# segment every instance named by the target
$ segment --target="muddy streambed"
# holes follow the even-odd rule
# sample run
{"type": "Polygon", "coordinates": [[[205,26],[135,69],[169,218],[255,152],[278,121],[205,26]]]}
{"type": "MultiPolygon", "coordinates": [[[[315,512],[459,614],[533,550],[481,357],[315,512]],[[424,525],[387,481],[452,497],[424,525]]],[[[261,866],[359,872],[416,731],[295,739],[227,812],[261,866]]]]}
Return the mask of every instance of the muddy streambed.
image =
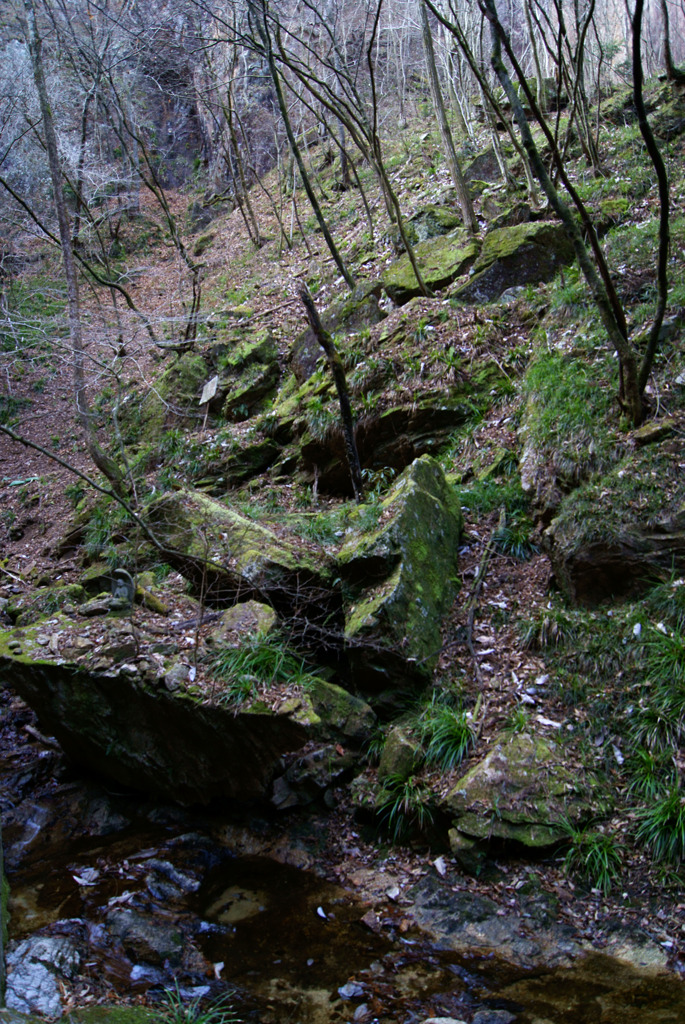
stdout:
{"type": "MultiPolygon", "coordinates": [[[[149,803],[131,793],[117,793],[74,772],[59,752],[34,735],[31,714],[17,702],[6,698],[1,717],[0,785],[6,865],[12,891],[9,957],[20,951],[25,964],[32,958],[38,935],[72,952],[55,968],[62,1011],[94,1003],[129,1002],[154,1008],[175,985],[189,998],[230,996],[233,1010],[245,1021],[303,1024],[349,1021],[412,1024],[434,1017],[486,1024],[677,1024],[685,1022],[685,986],[679,977],[638,970],[626,963],[594,952],[552,969],[508,962],[494,950],[455,949],[419,930],[413,923],[410,886],[400,895],[384,887],[380,865],[378,886],[366,885],[364,899],[332,881],[330,829],[339,826],[328,814],[269,819],[257,812],[239,818],[225,810],[197,813],[149,803]]],[[[343,846],[341,856],[354,857],[360,851],[343,846]]],[[[372,878],[374,866],[362,869],[372,878]]]]}

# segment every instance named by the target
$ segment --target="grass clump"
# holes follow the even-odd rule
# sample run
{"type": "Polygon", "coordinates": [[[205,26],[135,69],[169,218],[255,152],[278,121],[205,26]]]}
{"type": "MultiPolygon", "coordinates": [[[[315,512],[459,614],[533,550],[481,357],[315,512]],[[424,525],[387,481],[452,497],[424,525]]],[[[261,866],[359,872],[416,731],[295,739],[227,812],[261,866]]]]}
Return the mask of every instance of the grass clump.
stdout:
{"type": "Polygon", "coordinates": [[[671,757],[662,753],[656,753],[643,747],[638,747],[630,757],[627,766],[631,776],[628,788],[628,795],[650,803],[662,797],[674,785],[674,765],[671,757]]]}
{"type": "Polygon", "coordinates": [[[536,451],[540,462],[545,459],[559,478],[573,485],[585,479],[593,473],[607,469],[616,459],[616,435],[611,428],[614,418],[614,395],[617,387],[615,362],[603,348],[596,352],[566,352],[541,350],[529,366],[524,379],[523,390],[527,403],[524,426],[524,433],[529,447],[536,451]]]}
{"type": "Polygon", "coordinates": [[[657,627],[649,627],[644,647],[644,667],[646,679],[636,716],[633,720],[632,729],[634,741],[654,754],[666,754],[679,746],[685,736],[685,636],[678,630],[670,631],[660,622],[657,627]]]}
{"type": "Polygon", "coordinates": [[[516,511],[496,530],[494,537],[494,542],[497,550],[502,554],[510,556],[521,561],[525,561],[531,558],[538,551],[538,547],[532,539],[533,524],[529,517],[521,511],[516,511]]]}
{"type": "Polygon", "coordinates": [[[458,766],[464,759],[475,742],[475,731],[473,723],[467,712],[459,707],[454,707],[433,695],[431,702],[422,714],[420,720],[421,737],[426,751],[426,762],[445,771],[450,771],[458,766]]]}
{"type": "Polygon", "coordinates": [[[665,861],[673,865],[680,865],[685,857],[685,795],[679,785],[674,785],[666,796],[639,812],[639,823],[636,833],[636,840],[648,846],[655,861],[665,861]]]}
{"type": "Polygon", "coordinates": [[[166,990],[164,1001],[157,1015],[161,1024],[241,1024],[242,1018],[236,1014],[231,1005],[231,995],[223,995],[219,998],[212,1001],[199,997],[195,997],[189,1000],[184,999],[177,983],[174,990],[166,990]]]}
{"type": "Polygon", "coordinates": [[[272,636],[265,637],[257,634],[244,641],[238,646],[227,645],[219,647],[210,661],[210,670],[213,676],[226,684],[218,701],[223,704],[239,705],[258,695],[260,691],[276,685],[287,685],[305,687],[310,683],[312,677],[307,670],[305,661],[290,649],[282,639],[272,636]]]}
{"type": "Polygon", "coordinates": [[[594,889],[606,894],[621,876],[622,854],[619,844],[613,836],[603,832],[577,828],[567,822],[565,828],[569,845],[564,861],[565,872],[578,878],[594,889]]]}
{"type": "Polygon", "coordinates": [[[401,774],[390,774],[384,781],[384,787],[379,801],[378,808],[381,826],[391,833],[392,841],[396,843],[408,838],[415,831],[423,831],[433,822],[433,813],[430,805],[431,791],[420,779],[413,775],[406,778],[401,774]]]}

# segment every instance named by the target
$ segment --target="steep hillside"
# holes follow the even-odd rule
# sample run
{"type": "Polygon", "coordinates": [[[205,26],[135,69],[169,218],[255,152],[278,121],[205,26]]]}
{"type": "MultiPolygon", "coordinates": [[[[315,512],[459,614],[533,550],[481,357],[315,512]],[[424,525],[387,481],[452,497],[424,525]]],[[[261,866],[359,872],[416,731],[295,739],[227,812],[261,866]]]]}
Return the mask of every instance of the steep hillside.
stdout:
{"type": "MultiPolygon", "coordinates": [[[[0,435],[3,551],[0,585],[2,673],[74,760],[123,784],[189,804],[220,797],[277,811],[329,809],[342,830],[355,819],[374,843],[408,870],[431,849],[498,896],[532,864],[544,891],[556,895],[563,920],[585,923],[597,945],[607,942],[615,921],[640,928],[675,961],[680,957],[685,823],[682,747],[685,733],[685,141],[682,100],[655,84],[652,115],[671,178],[669,301],[646,397],[645,423],[633,428],[619,402],[619,366],[565,233],[547,208],[505,185],[484,136],[462,150],[481,228],[475,240],[462,230],[436,130],[422,122],[399,132],[386,160],[431,297],[421,293],[396,231],[380,217],[382,197],[368,166],[358,170],[374,220],[367,221],[356,190],[336,191],[336,170],[311,146],[311,164],[329,225],[357,286],[350,292],[335,268],[300,186],[281,199],[275,171],[249,193],[263,244],[251,243],[239,211],[212,206],[201,232],[192,228],[193,191],[172,193],[174,213],[202,273],[202,306],[195,342],[180,337],[177,295],[188,301],[162,229],[148,209],[122,227],[118,267],[137,306],[157,328],[158,345],[130,312],[103,330],[96,292],[84,293],[92,401],[101,441],[123,468],[130,488],[124,507],[90,466],[74,419],[64,326],[65,297],[55,256],[34,242],[35,258],[6,284],[6,302],[22,316],[22,350],[5,337],[2,421],[39,450],[0,435]],[[365,491],[355,503],[334,379],[297,293],[307,285],[345,370],[365,491]]],[[[596,224],[633,339],[648,330],[654,310],[658,211],[656,178],[624,96],[607,103],[599,133],[604,175],[591,175],[578,152],[569,157],[569,171],[596,224]]],[[[522,169],[512,151],[509,170],[521,182],[522,169]]]]}

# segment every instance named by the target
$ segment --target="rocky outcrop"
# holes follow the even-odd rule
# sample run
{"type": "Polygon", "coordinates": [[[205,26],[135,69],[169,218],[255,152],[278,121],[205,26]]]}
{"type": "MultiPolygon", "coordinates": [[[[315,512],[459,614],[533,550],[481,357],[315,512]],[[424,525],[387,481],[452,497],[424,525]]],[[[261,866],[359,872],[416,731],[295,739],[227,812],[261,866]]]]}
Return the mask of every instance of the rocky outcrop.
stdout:
{"type": "Polygon", "coordinates": [[[577,604],[592,605],[609,598],[635,596],[670,574],[685,572],[685,477],[682,472],[683,440],[676,436],[630,454],[604,476],[579,488],[563,499],[558,513],[543,536],[557,582],[569,600],[577,604]]]}
{"type": "Polygon", "coordinates": [[[459,856],[463,847],[461,837],[486,841],[495,838],[518,842],[529,847],[546,847],[560,841],[565,835],[565,823],[577,824],[600,810],[594,782],[589,774],[584,777],[567,767],[559,744],[540,735],[522,733],[511,736],[503,735],[496,738],[489,753],[460,779],[445,798],[444,807],[453,817],[456,833],[451,838],[454,852],[459,856]]]}
{"type": "Polygon", "coordinates": [[[454,292],[454,297],[463,301],[483,303],[495,300],[511,287],[551,280],[561,267],[571,263],[575,257],[573,246],[563,226],[549,222],[519,224],[494,230],[486,235],[479,255],[470,272],[470,280],[454,292]]]}
{"type": "Polygon", "coordinates": [[[142,392],[129,392],[121,404],[119,415],[125,443],[154,442],[159,438],[166,424],[170,421],[183,422],[186,418],[197,416],[199,412],[198,404],[203,386],[209,375],[209,366],[199,354],[189,352],[174,358],[173,363],[156,378],[153,386],[142,392]]]}
{"type": "MultiPolygon", "coordinates": [[[[183,687],[170,694],[165,687],[144,681],[129,663],[98,674],[74,664],[48,662],[25,654],[18,656],[0,655],[0,672],[35,711],[43,731],[54,736],[71,759],[94,773],[107,776],[124,785],[185,804],[206,803],[221,797],[245,800],[265,797],[283,754],[302,748],[312,734],[305,726],[286,715],[236,711],[231,707],[204,705],[183,687]]],[[[24,638],[25,651],[30,652],[30,639],[24,638]]]]}
{"type": "MultiPolygon", "coordinates": [[[[455,210],[448,207],[432,204],[421,209],[405,222],[404,229],[410,243],[414,245],[424,241],[446,235],[460,227],[462,223],[462,218],[455,210]]],[[[404,251],[404,245],[399,230],[395,230],[393,240],[397,251],[404,251]]]]}
{"type": "MultiPolygon", "coordinates": [[[[433,291],[446,287],[467,271],[478,255],[479,247],[477,242],[466,237],[462,230],[446,235],[420,242],[414,248],[415,255],[425,282],[428,288],[433,291]]],[[[402,305],[422,293],[408,257],[404,256],[389,266],[383,277],[383,287],[390,298],[398,305],[402,305]]]]}
{"type": "Polygon", "coordinates": [[[7,953],[7,985],[5,1002],[8,1009],[28,1014],[40,1014],[49,1018],[62,1017],[61,984],[72,979],[77,974],[80,963],[80,953],[67,936],[51,936],[33,935],[14,945],[7,953]]]}
{"type": "Polygon", "coordinates": [[[408,682],[413,678],[425,678],[435,665],[441,644],[440,633],[442,618],[451,605],[457,590],[458,554],[462,525],[461,509],[456,495],[446,480],[439,464],[426,455],[406,469],[378,509],[378,527],[352,535],[343,545],[338,556],[338,566],[349,596],[345,611],[345,634],[357,684],[362,688],[382,689],[399,681],[408,682]]]}

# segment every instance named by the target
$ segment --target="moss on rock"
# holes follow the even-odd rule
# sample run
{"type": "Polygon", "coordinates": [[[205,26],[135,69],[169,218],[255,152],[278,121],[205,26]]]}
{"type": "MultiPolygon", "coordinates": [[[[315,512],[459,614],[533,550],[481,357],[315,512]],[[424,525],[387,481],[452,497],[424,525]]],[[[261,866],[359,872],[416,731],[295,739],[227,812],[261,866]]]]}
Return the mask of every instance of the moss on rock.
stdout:
{"type": "MultiPolygon", "coordinates": [[[[415,255],[426,285],[432,290],[438,290],[450,284],[467,271],[478,255],[479,249],[478,243],[472,239],[468,239],[461,230],[450,234],[418,243],[415,247],[415,255]]],[[[389,267],[384,275],[383,286],[389,297],[400,306],[421,293],[414,272],[408,257],[404,256],[389,267]]]]}
{"type": "Polygon", "coordinates": [[[578,604],[593,604],[610,597],[625,597],[637,594],[672,573],[685,571],[685,477],[682,468],[685,446],[681,438],[676,435],[631,453],[604,475],[582,486],[563,499],[558,514],[543,535],[557,581],[568,598],[578,604]]]}
{"type": "Polygon", "coordinates": [[[467,302],[489,302],[495,300],[508,288],[527,284],[548,281],[556,274],[559,268],[572,262],[575,254],[571,240],[562,225],[545,221],[519,224],[494,230],[486,235],[478,258],[473,265],[469,281],[455,291],[454,297],[467,302]]]}
{"type": "Polygon", "coordinates": [[[496,738],[487,756],[467,772],[455,785],[444,800],[445,809],[452,814],[457,831],[470,837],[483,840],[495,837],[515,841],[530,847],[545,847],[558,842],[565,834],[565,822],[578,823],[607,810],[606,800],[598,794],[596,782],[589,773],[584,777],[564,762],[563,750],[559,744],[542,736],[523,733],[511,736],[501,735],[496,738]]]}
{"type": "Polygon", "coordinates": [[[206,595],[225,600],[243,600],[254,594],[268,594],[278,609],[299,602],[301,607],[309,601],[325,606],[330,597],[329,585],[331,567],[324,553],[318,556],[301,542],[283,539],[264,526],[240,515],[216,500],[198,491],[184,490],[165,495],[149,507],[147,514],[150,524],[158,536],[169,548],[164,557],[206,595]]]}
{"type": "Polygon", "coordinates": [[[379,508],[379,525],[376,529],[355,534],[344,543],[338,555],[338,563],[351,595],[346,611],[346,636],[351,649],[358,679],[363,685],[374,676],[387,681],[395,677],[426,676],[434,666],[440,646],[441,618],[451,605],[457,590],[458,553],[462,524],[461,510],[456,494],[449,486],[439,465],[430,456],[423,456],[406,469],[379,508]]]}

